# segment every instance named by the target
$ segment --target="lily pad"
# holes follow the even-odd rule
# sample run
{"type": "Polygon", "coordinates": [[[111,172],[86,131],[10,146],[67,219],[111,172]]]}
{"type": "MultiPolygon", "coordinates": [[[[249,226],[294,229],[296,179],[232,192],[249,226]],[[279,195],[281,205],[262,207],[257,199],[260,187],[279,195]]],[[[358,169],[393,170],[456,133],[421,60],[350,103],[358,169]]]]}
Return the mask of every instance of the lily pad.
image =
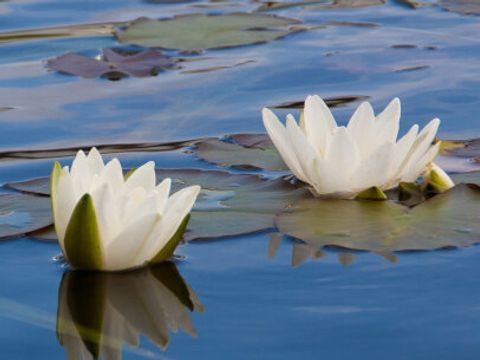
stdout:
{"type": "Polygon", "coordinates": [[[269,15],[241,13],[231,13],[221,15],[214,15],[194,14],[177,16],[169,19],[157,20],[141,18],[131,23],[123,30],[116,31],[115,35],[120,42],[149,47],[176,49],[187,51],[216,48],[232,47],[271,41],[285,36],[295,31],[287,26],[302,23],[297,20],[269,15]]]}
{"type": "MultiPolygon", "coordinates": [[[[282,179],[266,180],[259,176],[247,174],[232,174],[226,171],[191,169],[156,169],[158,180],[168,177],[172,178],[172,192],[191,185],[197,184],[201,186],[202,190],[191,214],[191,218],[184,236],[184,240],[190,240],[225,237],[265,230],[274,227],[274,215],[296,200],[305,196],[310,196],[306,189],[299,188],[282,179]]],[[[44,177],[23,182],[7,184],[9,188],[28,193],[46,195],[48,191],[49,178],[44,177]]],[[[52,230],[30,234],[44,241],[52,241],[56,235],[52,230]]],[[[50,211],[48,203],[48,215],[50,211]]]]}
{"type": "Polygon", "coordinates": [[[480,2],[477,0],[439,0],[438,3],[439,6],[449,11],[465,15],[480,15],[480,2]]]}
{"type": "Polygon", "coordinates": [[[385,0],[334,0],[329,2],[329,4],[312,6],[308,7],[308,8],[313,10],[324,9],[350,8],[354,8],[374,6],[383,5],[385,4],[385,0]]]}
{"type": "Polygon", "coordinates": [[[61,72],[86,78],[106,77],[112,80],[117,80],[125,76],[144,77],[157,75],[160,70],[172,67],[174,63],[171,59],[160,52],[152,49],[142,51],[132,54],[124,54],[105,47],[102,51],[102,59],[91,58],[74,53],[68,53],[47,61],[47,67],[52,70],[61,72]]]}
{"type": "Polygon", "coordinates": [[[191,169],[157,169],[157,179],[168,177],[172,178],[173,191],[186,186],[197,184],[201,186],[202,190],[199,196],[191,214],[191,219],[184,237],[185,240],[209,239],[232,236],[265,230],[274,227],[274,215],[296,200],[303,197],[308,196],[308,191],[297,187],[282,179],[270,180],[265,180],[258,176],[247,174],[232,174],[224,171],[191,169]]]}
{"type": "Polygon", "coordinates": [[[441,147],[441,151],[442,155],[447,156],[452,156],[473,158],[480,157],[480,139],[470,139],[466,140],[442,140],[441,147]]]}
{"type": "Polygon", "coordinates": [[[52,222],[51,217],[50,202],[49,198],[19,193],[6,193],[0,195],[0,239],[17,237],[22,236],[29,232],[37,230],[49,226],[52,222]]]}
{"type": "MultiPolygon", "coordinates": [[[[341,96],[326,98],[324,100],[328,107],[331,108],[341,107],[354,102],[365,101],[370,97],[361,95],[349,95],[347,96],[341,96]]],[[[270,106],[269,108],[284,109],[304,109],[304,100],[298,100],[296,101],[291,101],[282,103],[274,106],[270,106]]]]}
{"type": "Polygon", "coordinates": [[[276,225],[281,232],[318,247],[331,246],[384,253],[408,250],[431,250],[452,247],[464,247],[480,242],[480,188],[475,185],[460,184],[448,191],[426,201],[410,210],[390,201],[376,202],[364,201],[302,199],[276,217],[276,225]]]}
{"type": "Polygon", "coordinates": [[[115,27],[125,24],[121,22],[115,22],[113,23],[107,23],[85,24],[63,26],[57,27],[33,29],[15,31],[3,32],[0,33],[0,43],[26,41],[39,39],[54,38],[79,37],[112,35],[115,27]]]}
{"type": "Polygon", "coordinates": [[[268,137],[260,135],[240,135],[236,137],[230,137],[223,140],[215,139],[211,139],[198,143],[195,148],[196,154],[202,160],[226,167],[230,167],[248,169],[248,168],[283,171],[288,169],[268,137]],[[245,147],[245,143],[250,145],[245,147]]]}

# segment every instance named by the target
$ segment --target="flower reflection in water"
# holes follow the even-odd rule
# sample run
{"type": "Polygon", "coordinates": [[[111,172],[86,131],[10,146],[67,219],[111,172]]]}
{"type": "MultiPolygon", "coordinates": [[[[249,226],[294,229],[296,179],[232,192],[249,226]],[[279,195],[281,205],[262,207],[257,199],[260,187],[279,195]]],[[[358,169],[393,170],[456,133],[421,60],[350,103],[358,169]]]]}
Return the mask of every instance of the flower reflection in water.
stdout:
{"type": "Polygon", "coordinates": [[[66,353],[68,359],[98,359],[113,360],[122,358],[122,348],[124,343],[134,347],[139,347],[140,335],[144,335],[164,351],[169,344],[169,331],[176,332],[181,329],[192,336],[196,335],[189,312],[203,312],[203,307],[192,289],[186,284],[173,263],[163,263],[156,266],[133,271],[118,273],[104,273],[73,271],[64,274],[59,291],[59,301],[57,319],[57,336],[66,353]]]}

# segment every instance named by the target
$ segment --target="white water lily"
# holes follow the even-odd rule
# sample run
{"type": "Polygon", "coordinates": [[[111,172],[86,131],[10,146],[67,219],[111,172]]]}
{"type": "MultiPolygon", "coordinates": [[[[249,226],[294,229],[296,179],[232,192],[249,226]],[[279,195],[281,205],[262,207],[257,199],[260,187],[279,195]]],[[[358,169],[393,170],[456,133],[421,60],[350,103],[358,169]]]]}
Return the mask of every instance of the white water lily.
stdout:
{"type": "MultiPolygon", "coordinates": [[[[286,164],[297,178],[310,185],[315,196],[326,196],[350,199],[367,189],[376,188],[384,191],[394,188],[401,182],[414,182],[429,169],[440,148],[440,142],[433,144],[440,123],[440,119],[433,119],[419,133],[419,125],[413,125],[407,133],[397,141],[401,109],[400,100],[396,97],[379,115],[375,116],[372,106],[367,102],[362,103],[353,114],[347,126],[338,126],[328,107],[319,96],[308,96],[305,102],[303,121],[298,125],[292,115],[288,114],[285,127],[273,112],[266,108],[263,109],[263,122],[272,141],[286,164]]],[[[442,176],[448,176],[442,170],[442,176]]]]}
{"type": "Polygon", "coordinates": [[[191,210],[200,190],[200,186],[191,186],[183,189],[170,196],[171,179],[167,178],[157,185],[153,162],[148,162],[125,177],[119,160],[115,158],[105,165],[99,153],[94,147],[87,156],[81,150],[77,154],[70,169],[66,166],[62,168],[59,163],[55,163],[51,178],[51,194],[53,218],[58,239],[64,254],[73,267],[83,269],[113,271],[139,267],[148,264],[162,261],[170,257],[183,234],[191,210]]]}

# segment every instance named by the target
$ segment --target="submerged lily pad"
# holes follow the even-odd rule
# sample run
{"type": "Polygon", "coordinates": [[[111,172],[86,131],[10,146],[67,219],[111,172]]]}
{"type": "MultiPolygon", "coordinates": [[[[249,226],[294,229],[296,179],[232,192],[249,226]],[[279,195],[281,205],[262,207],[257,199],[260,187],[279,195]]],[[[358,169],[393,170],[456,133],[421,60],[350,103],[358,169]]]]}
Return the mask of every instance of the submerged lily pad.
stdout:
{"type": "Polygon", "coordinates": [[[49,198],[19,193],[6,193],[0,195],[0,239],[18,237],[32,231],[47,227],[52,222],[51,217],[50,202],[49,198]]]}
{"type": "Polygon", "coordinates": [[[52,70],[79,76],[86,78],[94,78],[104,76],[114,81],[126,76],[144,77],[157,75],[161,69],[172,67],[174,63],[171,59],[160,52],[152,49],[142,51],[132,54],[124,54],[105,47],[102,51],[102,59],[91,58],[74,53],[68,53],[47,61],[47,67],[52,70]]]}
{"type": "Polygon", "coordinates": [[[460,247],[467,246],[480,242],[480,190],[478,186],[461,184],[446,192],[428,200],[410,210],[398,204],[388,201],[372,202],[336,200],[302,199],[276,217],[276,225],[281,232],[320,248],[324,246],[334,246],[358,250],[364,250],[384,253],[388,252],[408,250],[431,250],[449,247],[460,247]]]}
{"type": "Polygon", "coordinates": [[[302,23],[297,20],[269,15],[241,13],[232,13],[220,15],[205,15],[201,14],[181,15],[169,19],[157,20],[141,18],[131,23],[123,30],[116,31],[116,36],[120,42],[149,47],[155,47],[191,51],[201,49],[232,47],[271,41],[287,35],[295,31],[287,26],[302,23]]]}

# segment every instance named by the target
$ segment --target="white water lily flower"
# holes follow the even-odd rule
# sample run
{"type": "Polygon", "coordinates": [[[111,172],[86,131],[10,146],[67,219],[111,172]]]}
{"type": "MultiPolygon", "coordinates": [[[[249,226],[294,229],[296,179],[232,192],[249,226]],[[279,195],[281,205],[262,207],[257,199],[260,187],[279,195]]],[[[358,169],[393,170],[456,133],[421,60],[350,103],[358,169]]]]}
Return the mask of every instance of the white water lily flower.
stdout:
{"type": "Polygon", "coordinates": [[[73,267],[82,269],[115,271],[138,267],[151,263],[160,262],[170,257],[182,236],[188,221],[189,214],[200,190],[199,186],[186,187],[169,197],[171,181],[168,177],[157,186],[153,162],[148,162],[124,178],[120,161],[115,158],[105,165],[99,153],[94,147],[87,156],[81,150],[77,153],[70,170],[68,166],[61,168],[58,162],[54,165],[51,178],[51,191],[52,209],[55,227],[59,242],[64,254],[73,267]]]}
{"type": "Polygon", "coordinates": [[[438,153],[441,142],[433,143],[441,120],[433,119],[419,133],[419,126],[415,125],[401,138],[397,141],[401,109],[400,100],[396,98],[376,117],[369,102],[362,103],[353,114],[347,126],[338,126],[328,107],[319,96],[308,96],[305,102],[303,122],[299,125],[291,114],[287,115],[285,127],[273,112],[266,108],[263,109],[263,122],[272,141],[287,165],[297,178],[309,184],[315,196],[328,196],[349,199],[368,189],[377,188],[383,191],[396,187],[400,182],[413,182],[423,175],[438,153]]]}

